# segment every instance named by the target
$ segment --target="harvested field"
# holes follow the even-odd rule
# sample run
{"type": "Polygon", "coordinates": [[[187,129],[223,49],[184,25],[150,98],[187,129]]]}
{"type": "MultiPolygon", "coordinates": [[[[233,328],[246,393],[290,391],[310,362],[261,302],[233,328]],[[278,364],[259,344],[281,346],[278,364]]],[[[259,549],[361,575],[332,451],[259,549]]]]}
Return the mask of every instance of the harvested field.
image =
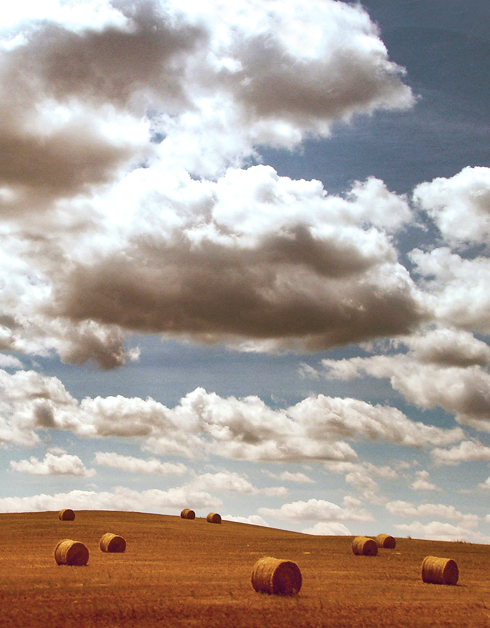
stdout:
{"type": "Polygon", "coordinates": [[[221,526],[209,525],[205,518],[197,518],[191,527],[179,517],[119,512],[77,511],[76,520],[70,524],[70,536],[86,544],[90,553],[88,565],[80,567],[58,566],[53,558],[54,547],[66,534],[66,523],[59,521],[55,513],[0,514],[0,600],[2,612],[2,627],[75,628],[130,626],[134,628],[158,626],[220,628],[229,625],[239,628],[313,628],[324,627],[381,628],[453,627],[468,626],[479,628],[490,627],[490,546],[462,543],[431,542],[398,538],[395,550],[380,553],[373,559],[360,558],[352,553],[352,537],[319,537],[223,521],[221,526]],[[290,597],[272,596],[255,592],[251,584],[252,569],[258,558],[276,556],[296,562],[301,571],[303,581],[300,594],[290,597]],[[459,566],[459,580],[456,586],[424,584],[419,567],[427,555],[453,558],[459,566]],[[127,541],[126,553],[105,553],[98,550],[99,539],[108,530],[117,530],[127,541]]]}

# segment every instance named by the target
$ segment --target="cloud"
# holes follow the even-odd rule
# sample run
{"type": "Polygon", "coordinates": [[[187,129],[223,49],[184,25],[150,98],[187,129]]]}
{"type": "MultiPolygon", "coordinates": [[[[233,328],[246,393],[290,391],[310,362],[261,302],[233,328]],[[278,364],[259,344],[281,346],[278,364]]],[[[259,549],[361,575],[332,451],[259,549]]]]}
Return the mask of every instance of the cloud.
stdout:
{"type": "Polygon", "coordinates": [[[477,527],[481,518],[474,514],[465,514],[458,511],[453,506],[449,506],[441,504],[423,504],[415,506],[408,502],[399,500],[385,504],[386,509],[392,514],[396,516],[409,517],[418,517],[422,516],[429,517],[439,517],[459,522],[467,528],[477,527]]]}
{"type": "Polygon", "coordinates": [[[429,481],[429,473],[424,470],[422,471],[417,471],[415,474],[417,478],[414,482],[410,484],[410,488],[415,491],[434,491],[439,490],[437,486],[429,481]]]}
{"type": "Polygon", "coordinates": [[[249,495],[264,494],[270,496],[284,496],[288,494],[288,490],[283,487],[268,487],[259,489],[243,476],[235,472],[223,471],[214,474],[208,473],[197,475],[189,484],[193,489],[214,492],[228,491],[240,494],[249,495]]]}
{"type": "Polygon", "coordinates": [[[488,392],[490,381],[490,376],[487,370],[489,348],[487,344],[466,333],[445,329],[426,333],[425,337],[417,334],[414,338],[403,338],[403,344],[412,348],[408,354],[386,355],[377,355],[365,358],[359,357],[343,360],[323,360],[322,365],[326,370],[327,378],[353,379],[364,374],[377,378],[387,378],[394,389],[401,393],[410,402],[423,408],[432,408],[439,406],[448,412],[454,414],[458,422],[485,431],[490,430],[487,418],[490,407],[490,396],[488,392]]]}
{"type": "Polygon", "coordinates": [[[97,472],[93,469],[87,469],[81,459],[77,455],[62,454],[57,456],[51,453],[47,453],[42,461],[35,457],[31,457],[27,460],[11,461],[9,466],[15,471],[35,475],[49,476],[53,475],[62,476],[89,477],[93,477],[97,472]]]}
{"type": "MultiPolygon", "coordinates": [[[[121,437],[139,439],[143,449],[157,454],[185,456],[192,459],[210,454],[236,460],[298,462],[313,461],[354,462],[358,456],[346,440],[381,441],[408,446],[448,445],[462,438],[460,428],[448,430],[411,421],[397,409],[377,407],[352,399],[338,399],[317,395],[285,409],[273,410],[256,396],[240,399],[233,397],[224,398],[199,388],[183,397],[177,406],[170,408],[152,399],[128,398],[122,396],[86,398],[79,402],[72,397],[57,378],[45,376],[33,371],[19,371],[13,374],[0,370],[0,405],[4,418],[0,436],[4,441],[33,445],[39,441],[38,432],[53,429],[68,431],[78,436],[94,438],[121,437]]],[[[106,454],[99,460],[127,468],[151,468],[143,461],[106,454]]],[[[383,473],[375,466],[368,468],[376,473],[393,477],[393,471],[387,467],[383,473]]],[[[347,472],[360,470],[351,468],[347,472]]]]}
{"type": "Polygon", "coordinates": [[[273,473],[267,470],[263,469],[262,472],[272,478],[290,482],[305,484],[314,484],[317,483],[305,474],[301,472],[293,472],[285,471],[278,474],[273,473]]]}
{"type": "Polygon", "coordinates": [[[332,535],[337,536],[350,536],[351,534],[350,530],[343,524],[338,522],[319,522],[311,527],[302,530],[302,533],[306,534],[317,535],[323,535],[328,536],[332,535]]]}
{"type": "Polygon", "coordinates": [[[263,518],[258,515],[251,515],[247,517],[239,516],[228,515],[224,515],[222,518],[223,520],[253,525],[256,525],[265,527],[269,527],[269,525],[263,518]]]}
{"type": "Polygon", "coordinates": [[[415,103],[410,88],[403,83],[404,69],[391,62],[377,28],[361,6],[330,0],[306,4],[293,0],[268,5],[242,0],[224,9],[213,2],[101,2],[62,4],[42,15],[31,6],[0,24],[0,74],[6,95],[1,104],[0,155],[0,243],[5,247],[2,304],[6,322],[0,329],[0,348],[21,353],[49,355],[53,350],[65,361],[79,365],[90,361],[105,369],[122,366],[138,355],[124,345],[128,332],[161,333],[202,341],[231,343],[256,342],[273,351],[284,347],[314,350],[410,331],[428,316],[425,300],[398,259],[389,235],[414,219],[406,198],[390,192],[378,178],[356,183],[343,197],[329,196],[318,181],[294,181],[265,166],[244,167],[261,160],[256,147],[270,145],[293,148],[309,137],[328,136],[334,123],[381,109],[405,109],[415,103]]]}
{"type": "Polygon", "coordinates": [[[365,522],[374,521],[373,516],[367,510],[356,507],[351,507],[343,508],[334,503],[323,500],[311,499],[306,502],[300,501],[284,504],[278,509],[266,508],[264,507],[259,509],[259,514],[264,516],[287,521],[324,521],[328,522],[349,521],[361,521],[365,522]]]}
{"type": "Polygon", "coordinates": [[[162,462],[154,458],[145,460],[131,456],[126,456],[111,452],[95,452],[95,463],[100,466],[113,468],[134,473],[156,474],[167,475],[183,475],[188,471],[187,467],[181,463],[162,462]]]}
{"type": "Polygon", "coordinates": [[[475,244],[490,244],[490,168],[482,167],[467,167],[451,178],[437,178],[430,182],[423,183],[416,187],[413,194],[415,202],[432,218],[440,230],[445,240],[453,246],[461,246],[475,244]]]}
{"type": "Polygon", "coordinates": [[[457,526],[443,522],[434,521],[427,524],[423,524],[419,522],[414,522],[410,524],[396,524],[395,527],[402,533],[418,538],[423,538],[432,540],[451,541],[462,541],[489,544],[490,538],[478,531],[462,527],[461,525],[457,526]]]}
{"type": "Polygon", "coordinates": [[[454,466],[466,462],[475,461],[490,462],[490,448],[485,446],[478,441],[463,441],[457,445],[449,449],[434,448],[430,453],[433,460],[436,465],[441,465],[454,466]]]}
{"type": "Polygon", "coordinates": [[[0,498],[0,512],[28,512],[55,511],[68,506],[76,510],[102,510],[148,512],[163,514],[178,514],[183,507],[190,507],[194,509],[221,509],[222,501],[203,491],[196,491],[182,487],[172,488],[166,491],[152,489],[140,492],[124,487],[119,486],[110,491],[87,491],[75,490],[65,493],[59,493],[52,495],[42,494],[26,497],[18,497],[0,498]]]}

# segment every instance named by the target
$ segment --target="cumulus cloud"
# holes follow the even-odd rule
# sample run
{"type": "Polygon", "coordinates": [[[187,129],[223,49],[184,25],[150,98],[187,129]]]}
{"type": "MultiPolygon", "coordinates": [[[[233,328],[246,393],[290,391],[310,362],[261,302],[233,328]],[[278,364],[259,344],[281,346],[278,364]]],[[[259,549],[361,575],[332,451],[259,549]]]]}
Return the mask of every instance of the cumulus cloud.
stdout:
{"type": "Polygon", "coordinates": [[[446,541],[462,541],[488,544],[490,541],[490,537],[476,530],[470,529],[460,525],[456,526],[452,524],[444,522],[433,521],[427,524],[423,524],[419,522],[414,522],[410,524],[396,524],[395,527],[402,533],[418,538],[446,541]]]}
{"type": "Polygon", "coordinates": [[[56,511],[67,506],[76,510],[105,510],[150,512],[160,514],[178,514],[184,506],[196,509],[221,509],[222,501],[205,492],[182,487],[174,488],[164,491],[157,489],[152,489],[140,492],[124,487],[119,486],[109,491],[89,491],[75,490],[65,493],[59,493],[52,495],[42,494],[26,497],[18,497],[0,498],[0,512],[25,512],[56,511]]]}
{"type": "Polygon", "coordinates": [[[213,492],[227,491],[242,494],[249,495],[264,494],[270,496],[284,496],[288,494],[288,490],[283,487],[266,487],[260,489],[256,487],[244,476],[234,472],[225,471],[221,471],[216,473],[206,473],[197,475],[190,483],[193,489],[203,490],[213,492]]]}
{"type": "Polygon", "coordinates": [[[181,463],[162,462],[154,458],[150,459],[144,459],[121,455],[114,452],[95,452],[95,463],[100,466],[113,468],[134,473],[156,474],[167,475],[183,475],[188,471],[187,467],[181,463]]]}
{"type": "Polygon", "coordinates": [[[490,447],[485,446],[480,442],[476,440],[466,440],[449,449],[434,448],[430,453],[433,460],[436,465],[441,465],[454,466],[466,462],[475,461],[490,462],[490,447]]]}
{"type": "Polygon", "coordinates": [[[328,536],[332,535],[335,536],[350,536],[351,534],[350,530],[343,524],[339,522],[319,522],[314,525],[301,531],[305,534],[328,536]]]}
{"type": "Polygon", "coordinates": [[[437,178],[430,182],[422,183],[414,189],[414,199],[420,208],[428,213],[440,230],[446,241],[454,246],[462,246],[477,243],[490,244],[490,168],[482,167],[467,167],[451,178],[437,178]]]}
{"type": "Polygon", "coordinates": [[[439,489],[436,485],[429,481],[430,474],[427,471],[423,470],[415,473],[417,479],[410,484],[410,488],[415,491],[435,491],[439,489]]]}
{"type": "Polygon", "coordinates": [[[258,160],[257,147],[266,144],[293,148],[309,135],[327,136],[334,122],[379,109],[403,109],[415,102],[409,87],[403,84],[403,69],[391,62],[377,28],[361,6],[330,0],[305,4],[294,0],[267,4],[242,0],[230,6],[214,2],[102,2],[64,4],[42,16],[30,5],[21,16],[0,22],[0,74],[6,92],[0,107],[3,123],[0,135],[0,208],[0,239],[5,251],[3,286],[0,349],[35,354],[57,351],[62,360],[81,365],[89,360],[104,368],[122,366],[138,354],[124,346],[127,332],[162,333],[215,342],[257,342],[271,350],[284,347],[314,350],[391,334],[407,333],[428,316],[426,303],[397,256],[389,235],[414,219],[407,198],[392,193],[376,178],[357,183],[342,197],[329,196],[318,181],[293,181],[264,166],[241,169],[258,160]]]}
{"type": "Polygon", "coordinates": [[[386,509],[392,514],[396,516],[407,517],[418,517],[422,516],[443,518],[459,522],[466,527],[477,527],[480,520],[480,516],[473,514],[465,514],[455,509],[454,506],[449,506],[442,504],[421,504],[417,506],[401,500],[396,501],[385,504],[386,509]]]}
{"type": "Polygon", "coordinates": [[[374,517],[366,510],[350,504],[343,508],[338,505],[328,501],[315,499],[311,499],[306,502],[300,501],[284,504],[279,509],[267,508],[264,507],[259,509],[259,514],[264,516],[287,521],[315,521],[328,522],[351,521],[361,521],[365,522],[374,521],[374,517]]]}
{"type": "MultiPolygon", "coordinates": [[[[257,397],[224,398],[199,388],[188,394],[172,409],[152,399],[128,398],[122,396],[86,398],[79,402],[72,397],[57,378],[45,376],[33,371],[19,371],[13,374],[0,370],[0,405],[4,418],[0,436],[6,442],[18,442],[26,445],[38,443],[40,431],[52,429],[64,430],[83,437],[123,437],[140,439],[142,448],[160,455],[178,455],[193,458],[209,454],[237,460],[302,462],[312,460],[320,461],[355,462],[357,454],[347,441],[382,441],[399,445],[419,447],[447,445],[462,439],[460,428],[449,430],[413,422],[395,408],[375,407],[357,400],[332,398],[321,395],[309,398],[286,409],[273,410],[257,397]]],[[[134,470],[165,469],[157,464],[100,452],[98,459],[104,464],[134,470]]],[[[393,470],[386,467],[384,474],[389,473],[393,478],[393,470]]],[[[372,470],[382,475],[381,471],[373,465],[372,470]]],[[[172,467],[173,473],[183,467],[172,467]]],[[[360,470],[351,468],[347,472],[360,470]]]]}
{"type": "Polygon", "coordinates": [[[366,375],[377,378],[387,378],[394,389],[401,393],[410,402],[423,408],[432,408],[439,406],[455,416],[457,422],[489,432],[488,414],[490,409],[490,377],[487,367],[490,354],[488,345],[465,332],[443,329],[403,339],[403,345],[410,347],[410,352],[393,355],[379,355],[339,360],[323,360],[322,364],[328,378],[338,378],[346,380],[366,375]]]}
{"type": "Polygon", "coordinates": [[[44,476],[53,475],[65,476],[88,477],[94,476],[96,472],[95,469],[87,469],[82,461],[78,456],[66,454],[56,455],[52,453],[47,453],[42,461],[35,457],[18,461],[11,461],[10,466],[14,471],[34,475],[40,475],[44,476]]]}
{"type": "Polygon", "coordinates": [[[298,483],[303,484],[315,484],[315,481],[305,474],[301,472],[293,472],[285,471],[278,474],[273,473],[268,470],[264,469],[261,471],[268,476],[272,478],[290,482],[298,483]]]}
{"type": "Polygon", "coordinates": [[[247,517],[230,515],[224,515],[222,518],[223,520],[260,526],[265,527],[269,527],[269,525],[263,518],[258,515],[251,515],[247,517]]]}

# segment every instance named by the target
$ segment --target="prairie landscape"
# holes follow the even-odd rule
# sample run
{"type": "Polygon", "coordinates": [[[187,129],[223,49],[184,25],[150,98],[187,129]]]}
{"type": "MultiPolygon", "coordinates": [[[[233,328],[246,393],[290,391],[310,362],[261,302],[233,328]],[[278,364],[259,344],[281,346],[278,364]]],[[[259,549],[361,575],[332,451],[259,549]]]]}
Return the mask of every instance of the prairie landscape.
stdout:
{"type": "Polygon", "coordinates": [[[380,549],[376,557],[354,555],[351,548],[352,537],[316,536],[225,521],[221,525],[209,524],[203,512],[193,521],[178,517],[128,512],[96,511],[77,511],[75,521],[60,521],[56,512],[0,514],[0,598],[3,626],[41,627],[120,626],[142,627],[165,626],[248,627],[355,627],[490,626],[490,547],[484,545],[398,538],[395,550],[380,549]],[[300,594],[290,597],[273,596],[254,592],[250,580],[253,564],[264,555],[295,561],[301,571],[303,582],[300,594]],[[426,555],[454,558],[459,567],[459,583],[455,586],[426,584],[421,581],[420,566],[426,555]],[[54,547],[65,537],[85,543],[90,553],[88,564],[82,567],[58,566],[54,559],[54,547]],[[123,536],[128,544],[125,553],[102,553],[98,542],[107,531],[123,536]]]}

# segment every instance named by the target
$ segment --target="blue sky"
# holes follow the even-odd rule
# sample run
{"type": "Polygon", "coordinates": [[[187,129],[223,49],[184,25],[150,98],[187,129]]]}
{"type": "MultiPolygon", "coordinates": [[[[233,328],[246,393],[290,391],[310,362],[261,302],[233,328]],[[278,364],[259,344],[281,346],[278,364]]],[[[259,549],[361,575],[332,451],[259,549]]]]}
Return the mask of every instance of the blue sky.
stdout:
{"type": "Polygon", "coordinates": [[[216,510],[228,519],[319,534],[387,534],[490,543],[490,318],[490,244],[489,9],[485,2],[340,2],[331,0],[203,1],[24,1],[4,12],[0,22],[0,62],[3,90],[0,102],[0,467],[2,512],[98,508],[177,514],[188,506],[201,516],[216,510]]]}

